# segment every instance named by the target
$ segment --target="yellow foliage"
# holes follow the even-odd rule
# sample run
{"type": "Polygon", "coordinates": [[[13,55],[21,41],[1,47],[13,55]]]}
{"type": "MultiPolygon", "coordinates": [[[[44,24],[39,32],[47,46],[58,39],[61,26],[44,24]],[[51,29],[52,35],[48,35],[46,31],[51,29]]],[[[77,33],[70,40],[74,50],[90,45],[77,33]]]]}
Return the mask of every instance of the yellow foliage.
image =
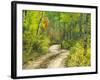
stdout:
{"type": "Polygon", "coordinates": [[[91,61],[90,63],[91,59],[90,58],[90,48],[87,49],[87,52],[85,56],[84,53],[84,49],[82,45],[82,42],[81,45],[78,41],[78,44],[77,42],[75,46],[71,48],[70,52],[70,56],[69,54],[68,58],[66,58],[66,64],[64,64],[68,67],[75,67],[86,66],[90,66],[91,61]]]}

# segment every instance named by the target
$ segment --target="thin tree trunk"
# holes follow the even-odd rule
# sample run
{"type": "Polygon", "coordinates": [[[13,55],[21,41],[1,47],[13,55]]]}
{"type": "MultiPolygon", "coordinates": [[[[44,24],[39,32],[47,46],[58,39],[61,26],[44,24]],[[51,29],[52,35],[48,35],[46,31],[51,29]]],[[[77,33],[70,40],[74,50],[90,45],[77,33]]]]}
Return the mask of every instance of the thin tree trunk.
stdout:
{"type": "Polygon", "coordinates": [[[72,40],[73,36],[72,30],[73,28],[73,18],[71,14],[71,18],[70,29],[70,40],[72,40]]]}
{"type": "Polygon", "coordinates": [[[84,55],[88,54],[87,53],[87,27],[88,27],[87,23],[88,19],[87,21],[88,17],[87,14],[84,14],[84,55]]]}
{"type": "Polygon", "coordinates": [[[80,33],[79,37],[82,37],[82,18],[83,14],[81,13],[80,12],[80,16],[79,25],[79,30],[80,28],[79,35],[80,33]]]}
{"type": "Polygon", "coordinates": [[[65,40],[66,31],[65,30],[65,22],[62,24],[64,25],[63,32],[64,30],[63,35],[63,40],[65,40]]]}
{"type": "MultiPolygon", "coordinates": [[[[62,43],[63,39],[62,38],[62,33],[61,36],[61,42],[60,40],[61,47],[62,49],[62,43]]],[[[59,27],[61,27],[60,22],[60,12],[59,15],[59,27]]],[[[62,31],[62,29],[59,30],[62,31]]]]}
{"type": "Polygon", "coordinates": [[[38,35],[39,34],[40,26],[43,16],[43,12],[42,11],[41,17],[38,24],[38,27],[36,35],[38,35]]]}
{"type": "Polygon", "coordinates": [[[25,17],[27,15],[27,11],[25,9],[25,17]]]}

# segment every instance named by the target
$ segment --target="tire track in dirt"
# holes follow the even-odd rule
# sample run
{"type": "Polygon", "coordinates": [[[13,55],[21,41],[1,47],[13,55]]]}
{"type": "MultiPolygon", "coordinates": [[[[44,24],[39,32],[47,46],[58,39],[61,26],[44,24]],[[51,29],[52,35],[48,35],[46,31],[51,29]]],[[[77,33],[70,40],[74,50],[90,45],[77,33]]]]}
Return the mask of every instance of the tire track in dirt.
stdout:
{"type": "Polygon", "coordinates": [[[40,57],[36,60],[34,61],[30,61],[26,66],[25,64],[24,69],[35,69],[48,68],[57,68],[64,67],[65,58],[66,58],[69,53],[69,51],[67,50],[59,49],[59,45],[52,45],[49,49],[49,50],[48,54],[44,55],[40,57]]]}

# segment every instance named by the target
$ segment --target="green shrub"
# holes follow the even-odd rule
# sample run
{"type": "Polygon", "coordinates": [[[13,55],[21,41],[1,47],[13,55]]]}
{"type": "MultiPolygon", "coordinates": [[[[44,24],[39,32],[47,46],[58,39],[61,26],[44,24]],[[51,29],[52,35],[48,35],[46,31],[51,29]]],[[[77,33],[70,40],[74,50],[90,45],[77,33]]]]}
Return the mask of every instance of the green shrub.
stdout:
{"type": "Polygon", "coordinates": [[[61,48],[66,49],[70,49],[75,43],[75,41],[73,40],[63,40],[61,44],[61,48]]]}
{"type": "Polygon", "coordinates": [[[87,52],[85,56],[84,53],[83,42],[79,41],[81,42],[77,42],[74,47],[73,46],[70,50],[70,53],[66,59],[66,61],[65,66],[70,67],[83,66],[90,66],[91,65],[90,62],[91,58],[90,60],[90,47],[87,48],[87,52]]]}
{"type": "Polygon", "coordinates": [[[49,44],[49,40],[46,36],[40,35],[36,36],[32,36],[30,39],[30,43],[29,40],[26,40],[25,43],[27,44],[23,44],[23,48],[24,46],[23,51],[23,63],[27,63],[29,60],[33,60],[40,56],[41,55],[46,54],[48,52],[49,44]]]}
{"type": "Polygon", "coordinates": [[[39,54],[34,52],[34,53],[30,55],[25,53],[23,55],[23,65],[28,63],[28,61],[31,61],[36,59],[41,55],[39,54]]]}
{"type": "Polygon", "coordinates": [[[47,37],[43,36],[38,36],[38,37],[34,39],[32,47],[32,52],[43,53],[44,53],[44,54],[48,52],[49,44],[49,39],[47,37]]]}

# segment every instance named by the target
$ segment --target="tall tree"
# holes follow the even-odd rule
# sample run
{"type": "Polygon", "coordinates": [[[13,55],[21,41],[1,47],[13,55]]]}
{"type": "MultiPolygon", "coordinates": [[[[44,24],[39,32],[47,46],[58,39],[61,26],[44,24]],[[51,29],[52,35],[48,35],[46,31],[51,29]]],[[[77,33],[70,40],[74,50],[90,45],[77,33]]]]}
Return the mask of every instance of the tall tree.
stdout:
{"type": "Polygon", "coordinates": [[[41,14],[41,17],[39,21],[37,31],[36,35],[40,34],[39,33],[40,28],[43,16],[43,11],[41,14]]]}
{"type": "Polygon", "coordinates": [[[73,37],[73,32],[72,34],[73,26],[73,17],[71,13],[71,17],[70,26],[70,41],[73,37]]]}
{"type": "Polygon", "coordinates": [[[84,55],[88,54],[87,53],[87,34],[88,24],[87,26],[88,18],[88,14],[84,14],[84,55]]]}
{"type": "Polygon", "coordinates": [[[82,18],[83,14],[81,13],[80,12],[79,24],[79,30],[80,28],[79,32],[80,38],[82,35],[82,18]]]}

